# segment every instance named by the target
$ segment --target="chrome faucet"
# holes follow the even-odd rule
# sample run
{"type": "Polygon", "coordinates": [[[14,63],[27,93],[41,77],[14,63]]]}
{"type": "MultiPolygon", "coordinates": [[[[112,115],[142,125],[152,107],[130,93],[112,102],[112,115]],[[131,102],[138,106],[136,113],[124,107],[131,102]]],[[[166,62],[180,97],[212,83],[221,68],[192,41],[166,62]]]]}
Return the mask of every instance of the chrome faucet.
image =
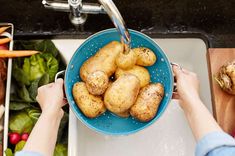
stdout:
{"type": "Polygon", "coordinates": [[[42,3],[46,9],[47,8],[52,9],[57,11],[70,12],[69,18],[70,18],[71,23],[77,26],[85,23],[87,18],[87,14],[92,14],[107,13],[114,24],[115,26],[118,30],[121,36],[121,41],[127,45],[129,46],[131,41],[130,37],[129,32],[122,17],[120,13],[115,5],[112,0],[100,0],[98,1],[102,4],[100,5],[96,3],[82,3],[82,0],[68,0],[68,2],[65,1],[61,2],[50,0],[43,0],[42,3]]]}

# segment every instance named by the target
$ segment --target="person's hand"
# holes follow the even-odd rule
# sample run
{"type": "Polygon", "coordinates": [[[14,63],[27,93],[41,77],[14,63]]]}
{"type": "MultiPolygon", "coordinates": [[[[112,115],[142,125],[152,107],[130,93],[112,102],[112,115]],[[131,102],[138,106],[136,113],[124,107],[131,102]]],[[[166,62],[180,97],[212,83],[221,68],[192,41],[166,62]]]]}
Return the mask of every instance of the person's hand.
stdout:
{"type": "Polygon", "coordinates": [[[42,110],[42,113],[50,114],[55,115],[61,117],[63,117],[64,112],[63,112],[62,108],[66,103],[65,99],[64,101],[63,84],[63,79],[56,79],[58,80],[54,83],[52,83],[42,86],[38,88],[38,94],[36,98],[42,110]]]}
{"type": "Polygon", "coordinates": [[[178,99],[179,98],[182,109],[183,108],[193,100],[195,100],[199,98],[199,81],[196,74],[192,72],[188,71],[185,69],[180,69],[179,67],[175,66],[173,66],[173,70],[176,78],[177,84],[177,94],[175,95],[178,99]]]}

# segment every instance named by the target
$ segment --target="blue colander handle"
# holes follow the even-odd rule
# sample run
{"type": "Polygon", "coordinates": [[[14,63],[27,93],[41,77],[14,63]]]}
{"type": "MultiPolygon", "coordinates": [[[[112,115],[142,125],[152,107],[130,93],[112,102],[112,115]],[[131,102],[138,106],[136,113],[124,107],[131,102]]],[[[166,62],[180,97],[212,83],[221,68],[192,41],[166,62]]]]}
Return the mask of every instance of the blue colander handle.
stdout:
{"type": "MultiPolygon", "coordinates": [[[[177,92],[177,88],[176,79],[174,78],[173,92],[173,94],[179,94],[177,92]]],[[[172,67],[175,66],[177,66],[181,71],[182,69],[182,68],[179,64],[172,62],[170,63],[172,67]]]]}
{"type": "MultiPolygon", "coordinates": [[[[57,79],[63,77],[64,77],[65,73],[65,70],[64,70],[57,72],[55,76],[54,82],[56,82],[57,79]]],[[[64,100],[67,100],[66,96],[65,98],[64,96],[64,100]]],[[[66,95],[65,92],[64,90],[64,95],[66,95]]]]}

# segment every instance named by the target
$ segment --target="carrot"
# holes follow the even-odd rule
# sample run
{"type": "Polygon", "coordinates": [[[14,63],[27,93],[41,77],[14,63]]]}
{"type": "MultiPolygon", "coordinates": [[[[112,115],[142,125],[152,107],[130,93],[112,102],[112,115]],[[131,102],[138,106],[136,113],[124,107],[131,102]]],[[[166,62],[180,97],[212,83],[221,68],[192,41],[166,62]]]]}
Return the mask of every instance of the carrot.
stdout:
{"type": "Polygon", "coordinates": [[[10,42],[12,40],[9,38],[1,38],[0,41],[0,45],[3,44],[10,42]]]}
{"type": "Polygon", "coordinates": [[[0,58],[7,58],[22,57],[29,56],[39,53],[38,51],[28,50],[12,50],[14,51],[6,50],[0,50],[0,58]]]}
{"type": "Polygon", "coordinates": [[[0,34],[4,32],[9,28],[11,27],[9,26],[4,26],[6,27],[1,27],[0,30],[0,34]]]}

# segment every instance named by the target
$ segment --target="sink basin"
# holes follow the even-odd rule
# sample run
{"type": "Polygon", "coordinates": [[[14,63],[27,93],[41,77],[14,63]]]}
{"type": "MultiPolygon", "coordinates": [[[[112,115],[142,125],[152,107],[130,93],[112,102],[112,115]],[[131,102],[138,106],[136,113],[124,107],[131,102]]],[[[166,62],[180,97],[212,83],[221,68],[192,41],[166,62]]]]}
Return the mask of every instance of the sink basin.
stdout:
{"type": "MultiPolygon", "coordinates": [[[[169,156],[193,156],[196,143],[195,142],[192,133],[184,115],[179,105],[177,100],[172,100],[169,105],[166,111],[158,121],[157,121],[151,126],[135,134],[127,136],[105,136],[92,131],[86,127],[76,118],[72,112],[70,112],[69,129],[69,156],[110,156],[108,155],[117,156],[143,156],[141,155],[150,156],[154,155],[169,156]]],[[[183,67],[197,73],[201,83],[201,88],[200,92],[202,100],[211,112],[211,99],[208,73],[207,69],[206,52],[207,48],[203,40],[195,38],[186,38],[184,39],[154,39],[167,55],[170,61],[178,63],[183,67]]],[[[72,39],[65,40],[52,40],[61,52],[66,63],[68,63],[73,54],[78,47],[84,40],[70,40],[72,39]]]]}

